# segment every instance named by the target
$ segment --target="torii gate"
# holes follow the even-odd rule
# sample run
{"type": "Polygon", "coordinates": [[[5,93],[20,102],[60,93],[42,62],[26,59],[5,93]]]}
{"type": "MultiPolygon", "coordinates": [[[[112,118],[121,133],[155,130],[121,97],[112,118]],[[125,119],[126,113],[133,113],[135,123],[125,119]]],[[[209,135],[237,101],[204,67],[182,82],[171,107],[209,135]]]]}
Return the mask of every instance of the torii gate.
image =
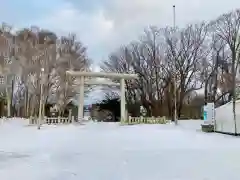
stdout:
{"type": "Polygon", "coordinates": [[[126,103],[125,96],[125,79],[136,79],[138,78],[137,74],[125,74],[115,73],[95,72],[91,72],[71,71],[66,71],[67,75],[71,76],[80,77],[80,94],[79,99],[78,114],[78,118],[79,120],[83,119],[84,113],[83,115],[84,101],[84,85],[105,85],[116,86],[120,86],[120,90],[121,106],[121,119],[119,120],[125,120],[125,107],[126,103]],[[120,83],[108,82],[99,82],[97,81],[93,82],[89,81],[85,81],[85,77],[103,78],[120,79],[120,83]]]}

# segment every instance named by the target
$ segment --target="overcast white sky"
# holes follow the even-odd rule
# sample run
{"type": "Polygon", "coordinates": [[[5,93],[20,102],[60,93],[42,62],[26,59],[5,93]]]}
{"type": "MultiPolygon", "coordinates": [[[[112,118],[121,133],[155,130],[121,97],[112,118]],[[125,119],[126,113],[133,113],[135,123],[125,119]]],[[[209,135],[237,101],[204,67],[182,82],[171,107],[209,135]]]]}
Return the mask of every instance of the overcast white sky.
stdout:
{"type": "Polygon", "coordinates": [[[172,5],[176,4],[176,22],[178,26],[183,26],[189,23],[204,20],[208,20],[216,18],[218,15],[240,7],[240,0],[156,0],[95,0],[71,1],[62,1],[48,13],[35,20],[38,25],[55,30],[62,33],[71,32],[75,32],[78,36],[89,48],[89,52],[95,63],[98,62],[107,57],[109,53],[121,45],[137,38],[142,32],[144,28],[150,25],[156,25],[161,26],[172,25],[173,16],[172,13],[173,12],[172,5]]]}
{"type": "Polygon", "coordinates": [[[26,0],[20,1],[12,0],[4,1],[2,0],[0,15],[0,20],[11,23],[13,25],[19,27],[33,25],[37,25],[41,27],[56,31],[59,34],[65,34],[69,32],[76,33],[79,38],[88,48],[89,55],[93,60],[95,66],[111,52],[121,45],[137,38],[142,32],[144,28],[150,25],[164,26],[168,25],[172,25],[173,13],[172,5],[176,5],[176,24],[179,26],[183,26],[189,23],[204,20],[208,20],[216,18],[220,14],[227,12],[240,7],[240,0],[155,0],[40,0],[26,0]]]}

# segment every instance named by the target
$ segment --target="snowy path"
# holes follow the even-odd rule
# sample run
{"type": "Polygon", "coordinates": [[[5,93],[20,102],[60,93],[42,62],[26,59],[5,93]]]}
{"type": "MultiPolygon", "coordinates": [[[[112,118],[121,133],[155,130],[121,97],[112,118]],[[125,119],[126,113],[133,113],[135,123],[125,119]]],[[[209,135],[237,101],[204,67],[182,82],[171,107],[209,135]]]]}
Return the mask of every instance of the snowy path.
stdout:
{"type": "Polygon", "coordinates": [[[31,180],[135,180],[223,180],[227,179],[236,180],[240,180],[240,138],[216,134],[205,134],[196,130],[199,126],[199,122],[187,121],[189,122],[182,122],[178,128],[171,125],[155,125],[123,126],[109,123],[95,124],[90,123],[84,126],[63,126],[55,127],[51,126],[45,127],[39,131],[34,127],[25,127],[18,123],[7,124],[0,127],[0,176],[1,180],[14,180],[18,179],[31,180]]]}

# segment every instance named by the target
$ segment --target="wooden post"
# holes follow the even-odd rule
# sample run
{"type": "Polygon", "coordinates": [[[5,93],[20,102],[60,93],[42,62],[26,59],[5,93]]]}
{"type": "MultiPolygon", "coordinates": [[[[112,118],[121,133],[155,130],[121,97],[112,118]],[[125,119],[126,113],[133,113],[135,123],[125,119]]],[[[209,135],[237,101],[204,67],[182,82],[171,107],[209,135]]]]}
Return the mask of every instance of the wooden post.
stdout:
{"type": "Polygon", "coordinates": [[[68,121],[72,123],[72,109],[69,109],[68,121]]]}
{"type": "Polygon", "coordinates": [[[46,124],[47,120],[47,116],[44,116],[44,119],[43,124],[46,124]]]}
{"type": "Polygon", "coordinates": [[[129,115],[128,124],[131,123],[132,117],[130,116],[129,115]]]}
{"type": "Polygon", "coordinates": [[[30,116],[29,119],[29,125],[33,124],[32,123],[32,116],[30,116]]]}
{"type": "Polygon", "coordinates": [[[59,117],[58,115],[57,123],[60,123],[61,119],[60,115],[59,117]]]}
{"type": "Polygon", "coordinates": [[[140,116],[140,122],[143,123],[144,123],[143,120],[143,116],[140,116]]]}
{"type": "Polygon", "coordinates": [[[74,125],[75,121],[75,117],[73,115],[71,118],[71,121],[74,125]]]}

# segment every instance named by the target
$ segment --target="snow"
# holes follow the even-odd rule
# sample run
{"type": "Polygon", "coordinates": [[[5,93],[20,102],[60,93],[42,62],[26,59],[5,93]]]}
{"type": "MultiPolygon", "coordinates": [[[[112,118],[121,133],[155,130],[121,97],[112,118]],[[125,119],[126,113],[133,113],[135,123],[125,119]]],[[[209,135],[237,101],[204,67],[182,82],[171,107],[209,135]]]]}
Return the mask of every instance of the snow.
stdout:
{"type": "Polygon", "coordinates": [[[108,180],[223,180],[227,179],[236,180],[240,180],[240,158],[239,154],[240,150],[240,139],[236,137],[219,134],[208,134],[200,131],[200,125],[203,121],[180,121],[178,127],[172,124],[166,125],[145,125],[121,126],[116,123],[95,123],[89,122],[84,125],[66,125],[52,126],[44,125],[40,131],[34,126],[27,126],[26,121],[19,119],[5,121],[0,127],[0,174],[1,180],[14,180],[18,179],[31,180],[108,180]]]}

